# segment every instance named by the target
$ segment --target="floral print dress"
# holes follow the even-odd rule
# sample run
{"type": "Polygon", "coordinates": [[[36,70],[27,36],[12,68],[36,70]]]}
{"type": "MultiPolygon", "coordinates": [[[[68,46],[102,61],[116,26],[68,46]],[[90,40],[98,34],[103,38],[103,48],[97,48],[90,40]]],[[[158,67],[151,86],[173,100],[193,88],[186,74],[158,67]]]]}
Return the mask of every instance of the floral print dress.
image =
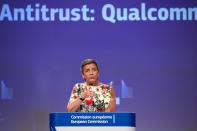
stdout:
{"type": "Polygon", "coordinates": [[[82,92],[88,89],[91,91],[93,91],[97,94],[93,97],[86,98],[77,110],[77,112],[104,112],[105,110],[108,106],[111,98],[110,91],[110,87],[107,85],[101,84],[103,85],[97,86],[87,86],[86,84],[82,83],[77,83],[73,88],[71,96],[69,102],[72,102],[76,100],[76,99],[81,97],[82,92]]]}

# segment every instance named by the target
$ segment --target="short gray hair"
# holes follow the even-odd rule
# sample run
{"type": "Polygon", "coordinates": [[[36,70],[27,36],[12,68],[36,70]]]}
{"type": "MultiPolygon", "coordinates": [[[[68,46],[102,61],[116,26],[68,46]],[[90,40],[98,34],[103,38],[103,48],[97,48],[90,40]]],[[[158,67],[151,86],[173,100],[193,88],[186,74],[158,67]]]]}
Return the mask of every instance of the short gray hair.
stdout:
{"type": "Polygon", "coordinates": [[[83,69],[85,65],[91,64],[95,64],[97,68],[98,72],[99,70],[98,65],[96,61],[92,59],[85,59],[81,64],[81,68],[80,69],[83,74],[84,69],[83,71],[83,69]]]}

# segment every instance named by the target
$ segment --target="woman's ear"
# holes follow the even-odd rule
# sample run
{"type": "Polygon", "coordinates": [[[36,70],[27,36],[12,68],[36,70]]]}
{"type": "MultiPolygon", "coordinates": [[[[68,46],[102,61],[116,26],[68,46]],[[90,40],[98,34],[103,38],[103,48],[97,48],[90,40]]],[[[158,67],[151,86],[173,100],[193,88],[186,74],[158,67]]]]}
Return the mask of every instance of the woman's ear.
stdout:
{"type": "Polygon", "coordinates": [[[86,81],[85,76],[84,77],[83,73],[81,73],[83,79],[86,81]]]}

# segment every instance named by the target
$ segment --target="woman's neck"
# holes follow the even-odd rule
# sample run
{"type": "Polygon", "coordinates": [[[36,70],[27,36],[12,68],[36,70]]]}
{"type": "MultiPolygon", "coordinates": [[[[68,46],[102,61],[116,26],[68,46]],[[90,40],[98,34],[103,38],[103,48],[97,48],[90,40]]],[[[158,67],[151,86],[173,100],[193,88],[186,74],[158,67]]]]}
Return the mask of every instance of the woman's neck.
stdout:
{"type": "Polygon", "coordinates": [[[85,82],[86,85],[91,86],[97,86],[101,85],[101,83],[97,81],[93,83],[91,83],[85,82]]]}

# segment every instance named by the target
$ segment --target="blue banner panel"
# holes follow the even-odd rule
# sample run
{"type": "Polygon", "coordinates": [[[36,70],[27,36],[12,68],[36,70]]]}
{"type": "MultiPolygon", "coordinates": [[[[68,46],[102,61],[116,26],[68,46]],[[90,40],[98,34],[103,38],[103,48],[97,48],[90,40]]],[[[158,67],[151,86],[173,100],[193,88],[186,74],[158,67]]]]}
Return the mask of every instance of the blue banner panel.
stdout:
{"type": "Polygon", "coordinates": [[[52,128],[56,126],[123,126],[136,127],[136,123],[135,120],[136,116],[135,113],[51,113],[50,116],[50,128],[52,128]]]}

